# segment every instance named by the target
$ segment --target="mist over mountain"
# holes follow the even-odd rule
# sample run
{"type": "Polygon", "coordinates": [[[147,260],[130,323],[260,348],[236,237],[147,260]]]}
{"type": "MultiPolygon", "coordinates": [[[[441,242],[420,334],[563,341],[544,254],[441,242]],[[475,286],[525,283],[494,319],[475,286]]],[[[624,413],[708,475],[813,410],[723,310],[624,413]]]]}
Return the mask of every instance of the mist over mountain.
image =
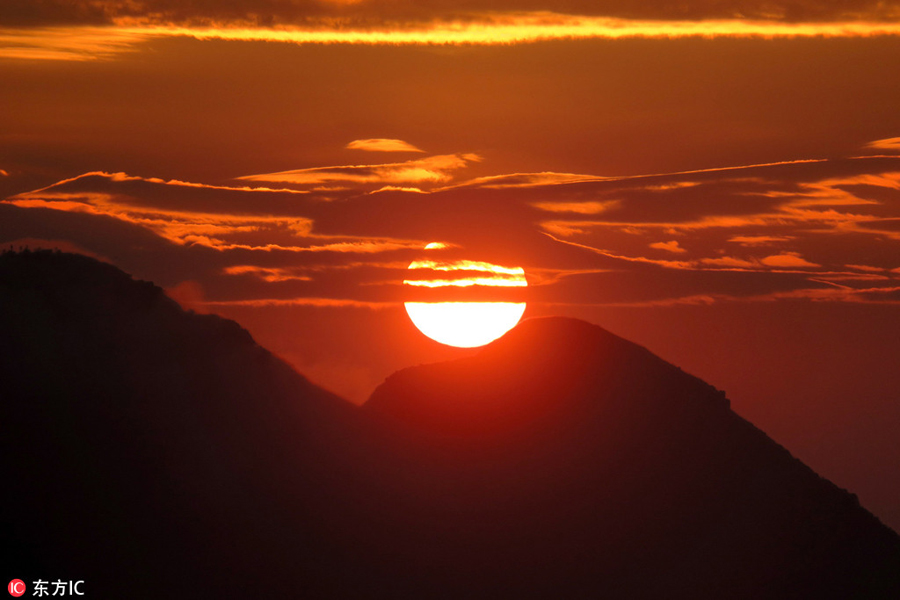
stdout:
{"type": "Polygon", "coordinates": [[[361,409],[314,385],[260,346],[237,323],[184,311],[156,286],[132,279],[114,267],[82,256],[40,251],[0,255],[0,421],[3,425],[2,576],[27,580],[83,579],[93,597],[446,597],[887,598],[900,597],[900,538],[859,505],[856,497],[821,478],[731,409],[724,394],[646,351],[591,324],[562,318],[528,320],[472,358],[405,369],[388,378],[361,409]]]}

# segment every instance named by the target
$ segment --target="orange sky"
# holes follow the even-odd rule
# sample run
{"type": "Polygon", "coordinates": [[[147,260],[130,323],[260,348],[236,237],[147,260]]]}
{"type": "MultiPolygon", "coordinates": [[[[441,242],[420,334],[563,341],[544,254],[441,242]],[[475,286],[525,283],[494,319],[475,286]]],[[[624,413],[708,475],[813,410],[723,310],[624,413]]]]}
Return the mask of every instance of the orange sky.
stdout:
{"type": "Polygon", "coordinates": [[[659,2],[301,2],[230,0],[226,2],[5,0],[0,12],[0,242],[79,248],[165,287],[186,306],[232,317],[312,379],[359,402],[393,369],[467,353],[437,345],[414,330],[401,302],[435,298],[429,286],[403,286],[411,260],[425,260],[425,243],[443,242],[426,256],[432,262],[466,260],[523,268],[529,285],[439,291],[451,299],[528,300],[526,315],[565,314],[602,324],[728,392],[736,409],[835,483],[849,488],[894,528],[900,528],[900,446],[900,377],[896,368],[900,317],[900,2],[659,2]]]}

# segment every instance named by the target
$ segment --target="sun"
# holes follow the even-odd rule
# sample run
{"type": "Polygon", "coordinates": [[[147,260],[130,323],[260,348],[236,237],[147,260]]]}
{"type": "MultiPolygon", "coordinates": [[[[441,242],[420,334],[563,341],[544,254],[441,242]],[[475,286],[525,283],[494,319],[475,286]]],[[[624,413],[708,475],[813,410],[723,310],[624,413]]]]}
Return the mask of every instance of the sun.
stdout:
{"type": "Polygon", "coordinates": [[[526,303],[494,302],[438,302],[434,303],[414,302],[406,302],[405,307],[411,320],[420,331],[430,338],[443,344],[466,348],[483,346],[501,337],[518,323],[522,316],[526,307],[526,303]]]}
{"type": "MultiPolygon", "coordinates": [[[[501,337],[518,323],[526,308],[526,302],[492,301],[436,301],[430,302],[408,301],[404,306],[414,325],[426,336],[440,343],[452,346],[467,348],[483,346],[501,337]]],[[[416,278],[404,279],[404,285],[436,291],[449,288],[455,290],[466,288],[470,290],[527,287],[527,282],[522,267],[507,267],[482,261],[460,260],[447,261],[429,260],[415,260],[409,266],[409,270],[415,272],[416,278]]],[[[427,250],[444,248],[441,244],[432,243],[426,246],[427,250]]]]}

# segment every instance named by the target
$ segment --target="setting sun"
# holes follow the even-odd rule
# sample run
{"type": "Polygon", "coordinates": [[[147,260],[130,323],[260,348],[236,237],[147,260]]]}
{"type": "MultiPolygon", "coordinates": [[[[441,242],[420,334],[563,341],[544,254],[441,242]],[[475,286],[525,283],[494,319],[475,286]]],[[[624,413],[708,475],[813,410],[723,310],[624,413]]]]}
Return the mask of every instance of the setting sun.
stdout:
{"type": "MultiPolygon", "coordinates": [[[[417,302],[405,302],[406,312],[417,328],[428,337],[443,344],[459,347],[469,348],[482,346],[502,336],[519,322],[526,307],[526,302],[492,301],[451,301],[417,302]]],[[[507,267],[482,261],[462,260],[449,261],[427,260],[415,260],[409,266],[409,270],[416,272],[416,277],[404,280],[404,285],[425,289],[456,288],[475,290],[482,288],[522,288],[528,286],[522,267],[507,267]]],[[[441,249],[443,245],[433,243],[426,245],[426,250],[441,249]]]]}
{"type": "Polygon", "coordinates": [[[410,319],[422,333],[434,340],[447,345],[468,348],[482,346],[502,336],[517,324],[525,310],[526,303],[494,302],[448,302],[432,303],[406,302],[405,307],[410,319]]]}

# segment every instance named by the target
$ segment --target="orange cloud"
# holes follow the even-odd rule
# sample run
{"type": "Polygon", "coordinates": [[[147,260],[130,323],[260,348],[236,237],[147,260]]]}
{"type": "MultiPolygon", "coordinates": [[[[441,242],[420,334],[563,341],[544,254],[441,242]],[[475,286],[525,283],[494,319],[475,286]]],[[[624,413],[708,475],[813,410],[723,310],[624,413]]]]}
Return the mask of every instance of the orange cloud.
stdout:
{"type": "Polygon", "coordinates": [[[304,306],[319,307],[346,308],[389,309],[398,307],[396,302],[376,302],[339,298],[303,297],[285,299],[277,298],[263,298],[235,300],[205,301],[201,303],[207,307],[228,306],[257,307],[257,308],[268,307],[304,306]]]}
{"type": "Polygon", "coordinates": [[[687,251],[685,249],[680,247],[678,241],[673,240],[668,242],[658,242],[649,244],[650,247],[653,248],[675,253],[683,253],[687,251]]]}
{"type": "Polygon", "coordinates": [[[263,267],[251,265],[235,265],[224,268],[223,272],[228,275],[251,275],[259,278],[267,282],[279,282],[296,280],[299,281],[312,281],[309,276],[292,273],[289,269],[283,268],[263,267]]]}
{"type": "Polygon", "coordinates": [[[719,37],[767,38],[790,37],[865,37],[900,34],[900,24],[889,21],[852,20],[836,22],[783,22],[767,20],[714,19],[673,21],[642,20],[597,16],[557,14],[550,12],[516,13],[506,14],[494,12],[469,15],[467,19],[404,23],[393,27],[377,23],[367,27],[333,18],[317,22],[312,18],[308,27],[263,28],[226,24],[215,27],[190,27],[174,25],[138,25],[121,27],[126,33],[138,36],[190,37],[201,40],[263,41],[302,44],[331,44],[502,45],[553,40],[646,38],[719,37]]]}
{"type": "Polygon", "coordinates": [[[461,260],[453,261],[416,260],[409,265],[409,269],[413,271],[432,271],[445,274],[452,273],[458,273],[457,277],[452,278],[440,277],[434,277],[426,279],[405,279],[402,284],[418,287],[434,288],[483,286],[492,287],[527,287],[527,281],[524,274],[524,269],[520,267],[506,267],[482,261],[461,260]]]}
{"type": "Polygon", "coordinates": [[[442,287],[459,287],[480,286],[503,287],[526,287],[527,283],[523,279],[513,278],[506,278],[499,276],[492,277],[472,277],[452,279],[410,280],[404,280],[403,283],[410,286],[437,288],[442,287]]]}
{"type": "Polygon", "coordinates": [[[900,137],[894,137],[892,138],[887,138],[873,141],[866,144],[865,147],[875,149],[893,151],[900,151],[900,137]]]}
{"type": "Polygon", "coordinates": [[[239,177],[239,180],[287,183],[297,185],[311,185],[336,182],[355,184],[373,184],[438,183],[450,180],[452,172],[464,168],[470,162],[479,161],[480,157],[473,154],[434,155],[427,158],[402,162],[372,165],[353,165],[311,168],[239,177]]]}
{"type": "Polygon", "coordinates": [[[792,236],[782,236],[760,235],[756,235],[754,236],[734,236],[728,239],[729,242],[737,243],[744,246],[750,246],[767,245],[778,242],[784,241],[788,241],[795,238],[792,236]]]}
{"type": "Polygon", "coordinates": [[[793,252],[784,252],[780,254],[768,256],[760,259],[761,263],[769,266],[791,268],[803,268],[820,267],[821,265],[808,261],[801,257],[799,253],[793,252]]]}
{"type": "MultiPolygon", "coordinates": [[[[345,178],[325,187],[346,189],[330,203],[308,190],[290,190],[294,196],[281,198],[273,188],[216,186],[100,172],[13,197],[8,204],[21,208],[52,209],[111,218],[146,229],[208,261],[214,277],[240,277],[241,294],[261,296],[277,281],[279,290],[308,291],[316,300],[302,299],[308,305],[336,306],[353,300],[357,289],[360,301],[408,298],[430,301],[442,294],[463,301],[475,298],[555,302],[564,297],[576,302],[704,303],[736,296],[768,300],[767,292],[803,289],[816,285],[848,291],[798,293],[797,298],[877,302],[893,302],[891,293],[851,291],[897,281],[892,249],[872,253],[872,244],[891,244],[900,239],[896,200],[900,158],[879,156],[847,160],[801,161],[650,176],[610,178],[548,174],[495,176],[440,188],[422,185],[415,194],[383,182],[382,167],[391,173],[441,157],[387,164],[313,168],[299,173],[345,178]],[[524,265],[525,269],[477,261],[455,260],[464,254],[524,265]],[[538,210],[563,219],[540,222],[538,210]]],[[[456,154],[444,165],[465,164],[471,155],[456,154]]],[[[302,302],[295,299],[264,299],[260,302],[302,302]]],[[[34,211],[33,222],[45,211],[34,211]]]]}
{"type": "Polygon", "coordinates": [[[347,144],[346,148],[369,151],[392,152],[424,152],[424,151],[402,140],[394,139],[374,138],[376,139],[366,139],[354,140],[347,144]]]}
{"type": "Polygon", "coordinates": [[[268,194],[277,191],[266,188],[235,188],[130,176],[123,174],[90,173],[37,190],[8,198],[4,203],[22,208],[36,208],[109,217],[130,224],[140,226],[175,244],[203,246],[217,250],[247,250],[268,252],[368,254],[407,249],[421,249],[426,242],[385,237],[325,235],[313,234],[313,219],[297,215],[247,214],[142,206],[140,199],[118,191],[65,191],[75,184],[85,183],[85,178],[93,176],[118,184],[138,182],[159,186],[170,186],[193,189],[207,189],[268,194]]]}
{"type": "Polygon", "coordinates": [[[505,267],[482,261],[460,260],[449,262],[445,262],[425,260],[418,260],[412,262],[409,266],[410,270],[421,269],[428,269],[440,271],[477,271],[491,273],[499,275],[524,276],[524,270],[520,267],[505,267]]]}
{"type": "Polygon", "coordinates": [[[547,212],[584,214],[598,214],[615,207],[621,204],[617,201],[595,201],[573,202],[535,202],[530,204],[534,207],[547,212]]]}
{"type": "Polygon", "coordinates": [[[114,27],[59,26],[61,27],[22,28],[0,28],[0,58],[26,60],[85,61],[108,59],[124,52],[135,52],[139,44],[153,37],[151,33],[114,27]]]}
{"type": "Polygon", "coordinates": [[[15,2],[10,9],[0,4],[0,22],[24,25],[0,29],[0,56],[8,59],[89,60],[109,58],[155,38],[184,37],[202,40],[259,41],[299,44],[434,45],[505,45],[557,40],[651,38],[794,38],[798,37],[837,38],[900,35],[899,10],[895,2],[871,2],[849,10],[844,3],[776,2],[742,2],[739,6],[713,2],[678,5],[657,2],[593,3],[584,1],[566,4],[565,11],[531,10],[533,3],[509,2],[466,3],[465,8],[442,2],[416,4],[367,0],[323,0],[319,2],[255,2],[251,0],[220,2],[176,2],[156,0],[45,0],[41,2],[15,2]],[[28,27],[28,22],[55,26],[28,27]]]}
{"type": "Polygon", "coordinates": [[[699,261],[701,264],[719,267],[728,267],[746,269],[751,269],[758,266],[758,263],[751,261],[727,256],[722,257],[710,258],[704,258],[699,261]]]}
{"type": "Polygon", "coordinates": [[[567,173],[541,172],[539,173],[519,173],[479,177],[460,184],[456,187],[478,187],[490,189],[519,188],[526,188],[548,186],[571,183],[578,183],[592,181],[606,181],[612,179],[607,177],[567,173]]]}
{"type": "Polygon", "coordinates": [[[851,269],[867,272],[874,273],[880,273],[886,270],[881,267],[877,267],[865,265],[851,264],[846,264],[845,267],[851,269]]]}
{"type": "Polygon", "coordinates": [[[386,192],[401,192],[423,194],[428,193],[421,189],[416,187],[404,186],[399,186],[387,185],[367,193],[371,195],[386,192]]]}

